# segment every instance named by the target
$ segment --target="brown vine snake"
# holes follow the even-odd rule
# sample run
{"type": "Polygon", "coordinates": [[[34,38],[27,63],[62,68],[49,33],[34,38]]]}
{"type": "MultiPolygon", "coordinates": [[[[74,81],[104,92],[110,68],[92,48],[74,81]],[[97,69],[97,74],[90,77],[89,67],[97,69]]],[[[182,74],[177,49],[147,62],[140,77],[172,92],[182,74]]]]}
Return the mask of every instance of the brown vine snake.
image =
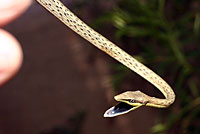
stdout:
{"type": "Polygon", "coordinates": [[[162,93],[165,97],[165,99],[155,98],[156,97],[151,97],[139,91],[128,91],[115,96],[114,99],[119,102],[121,102],[117,105],[112,107],[105,112],[104,117],[112,117],[124,114],[136,109],[140,107],[141,106],[148,106],[160,108],[164,108],[167,107],[173,103],[175,99],[175,95],[172,89],[161,77],[156,74],[151,70],[135,59],[120,48],[111,42],[100,34],[95,31],[82,21],[75,15],[66,7],[62,4],[60,0],[35,0],[39,3],[67,26],[82,37],[87,40],[95,46],[109,55],[129,68],[133,71],[135,72],[148,81],[161,91],[162,93]]]}

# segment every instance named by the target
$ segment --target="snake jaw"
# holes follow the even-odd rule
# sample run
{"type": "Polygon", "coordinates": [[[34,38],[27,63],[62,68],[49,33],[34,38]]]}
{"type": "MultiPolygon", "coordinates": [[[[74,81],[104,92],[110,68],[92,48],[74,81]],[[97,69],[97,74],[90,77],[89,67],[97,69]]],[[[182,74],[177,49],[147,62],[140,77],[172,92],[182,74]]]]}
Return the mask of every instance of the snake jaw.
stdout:
{"type": "Polygon", "coordinates": [[[120,102],[120,103],[115,106],[114,106],[110,108],[104,113],[104,117],[113,117],[125,114],[140,107],[141,106],[143,105],[141,104],[136,106],[130,105],[126,103],[122,102],[120,102]]]}

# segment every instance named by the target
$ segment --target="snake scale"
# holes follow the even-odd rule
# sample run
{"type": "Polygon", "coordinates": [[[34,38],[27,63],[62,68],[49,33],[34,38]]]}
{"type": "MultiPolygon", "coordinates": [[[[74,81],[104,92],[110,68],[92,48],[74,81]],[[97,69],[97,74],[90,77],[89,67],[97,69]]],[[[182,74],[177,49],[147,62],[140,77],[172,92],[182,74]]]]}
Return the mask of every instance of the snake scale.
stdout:
{"type": "Polygon", "coordinates": [[[141,106],[148,106],[160,108],[165,108],[172,104],[173,103],[175,99],[175,95],[171,87],[159,76],[150,69],[145,66],[127,53],[117,46],[100,34],[98,33],[86,24],[75,15],[59,0],[35,0],[39,3],[67,26],[82,37],[87,40],[95,46],[109,55],[129,68],[148,81],[161,91],[162,93],[165,97],[165,99],[157,98],[149,96],[145,94],[138,90],[136,91],[127,91],[118,95],[115,96],[114,99],[119,102],[121,102],[117,105],[112,107],[105,112],[104,117],[112,117],[124,114],[136,109],[137,108],[141,106]]]}

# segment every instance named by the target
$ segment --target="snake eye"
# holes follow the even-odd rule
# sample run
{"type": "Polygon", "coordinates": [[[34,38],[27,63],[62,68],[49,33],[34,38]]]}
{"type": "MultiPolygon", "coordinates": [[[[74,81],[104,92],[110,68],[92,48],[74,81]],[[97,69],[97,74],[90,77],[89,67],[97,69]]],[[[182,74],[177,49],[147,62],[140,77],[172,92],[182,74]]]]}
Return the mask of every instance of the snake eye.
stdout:
{"type": "Polygon", "coordinates": [[[132,99],[128,101],[131,103],[134,103],[135,101],[136,100],[132,99]]]}

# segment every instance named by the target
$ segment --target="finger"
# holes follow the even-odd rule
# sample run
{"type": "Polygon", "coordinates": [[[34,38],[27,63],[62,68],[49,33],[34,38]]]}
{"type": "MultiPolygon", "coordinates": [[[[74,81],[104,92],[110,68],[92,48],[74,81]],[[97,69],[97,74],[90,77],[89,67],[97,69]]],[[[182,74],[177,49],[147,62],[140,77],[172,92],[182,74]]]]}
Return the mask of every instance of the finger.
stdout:
{"type": "Polygon", "coordinates": [[[14,76],[19,69],[22,63],[22,51],[20,46],[18,42],[12,35],[5,31],[0,29],[0,85],[1,85],[11,78],[13,76],[14,76]]]}
{"type": "Polygon", "coordinates": [[[31,3],[32,0],[0,0],[0,26],[2,26],[8,23],[17,17],[25,11],[31,3]]]}

